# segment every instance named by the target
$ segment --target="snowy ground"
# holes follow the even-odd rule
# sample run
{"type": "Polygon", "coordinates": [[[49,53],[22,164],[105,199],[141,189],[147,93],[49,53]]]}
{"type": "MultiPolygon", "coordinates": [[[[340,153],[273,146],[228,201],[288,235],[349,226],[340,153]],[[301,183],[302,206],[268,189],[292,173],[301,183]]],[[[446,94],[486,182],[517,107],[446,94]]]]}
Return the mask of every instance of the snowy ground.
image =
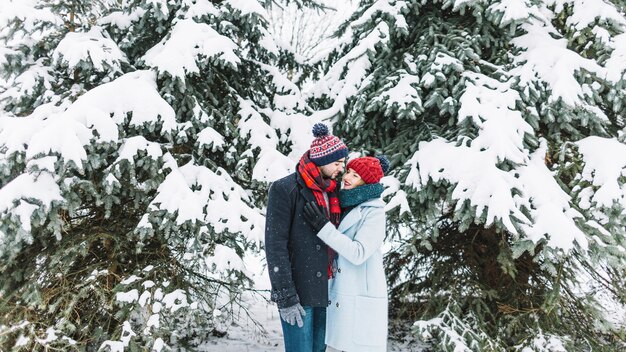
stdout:
{"type": "MultiPolygon", "coordinates": [[[[261,291],[257,293],[246,293],[245,300],[248,305],[249,315],[261,325],[256,324],[242,309],[236,318],[223,328],[228,332],[224,337],[215,339],[211,343],[204,346],[204,351],[235,352],[273,352],[284,351],[279,316],[276,306],[267,300],[268,291],[261,291]]],[[[255,280],[257,290],[267,290],[270,286],[268,276],[264,269],[262,257],[247,257],[246,266],[255,280]]],[[[388,350],[393,352],[406,351],[415,352],[424,350],[416,343],[411,341],[399,341],[390,340],[388,350]]],[[[326,351],[331,352],[330,348],[326,351]]]]}

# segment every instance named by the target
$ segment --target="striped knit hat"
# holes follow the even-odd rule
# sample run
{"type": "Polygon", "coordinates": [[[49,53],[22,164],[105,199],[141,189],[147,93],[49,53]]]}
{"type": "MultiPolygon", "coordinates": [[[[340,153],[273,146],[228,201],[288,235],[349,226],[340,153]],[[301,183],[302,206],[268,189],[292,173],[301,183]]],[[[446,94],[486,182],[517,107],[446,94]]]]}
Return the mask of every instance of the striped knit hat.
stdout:
{"type": "Polygon", "coordinates": [[[337,137],[329,134],[329,131],[327,126],[321,123],[317,123],[313,127],[312,131],[315,138],[311,144],[310,149],[310,160],[318,166],[326,165],[334,162],[342,158],[348,157],[348,147],[337,137]]]}

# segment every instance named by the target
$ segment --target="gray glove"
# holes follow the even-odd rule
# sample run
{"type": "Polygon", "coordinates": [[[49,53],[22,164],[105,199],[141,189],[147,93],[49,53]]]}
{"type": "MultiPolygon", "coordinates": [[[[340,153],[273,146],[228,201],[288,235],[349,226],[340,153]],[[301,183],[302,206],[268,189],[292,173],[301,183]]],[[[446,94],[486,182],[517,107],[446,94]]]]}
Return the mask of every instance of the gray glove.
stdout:
{"type": "Polygon", "coordinates": [[[299,302],[294,305],[289,307],[283,308],[279,308],[279,312],[282,319],[291,325],[295,325],[297,321],[298,327],[303,327],[304,326],[302,317],[306,316],[306,312],[300,304],[299,302]]]}

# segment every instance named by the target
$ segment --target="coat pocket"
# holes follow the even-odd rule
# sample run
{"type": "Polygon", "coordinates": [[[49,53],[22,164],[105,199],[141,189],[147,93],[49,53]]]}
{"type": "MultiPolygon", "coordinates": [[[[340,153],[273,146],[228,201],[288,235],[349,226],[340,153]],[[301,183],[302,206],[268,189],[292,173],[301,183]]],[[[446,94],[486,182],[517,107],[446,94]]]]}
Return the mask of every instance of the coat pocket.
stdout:
{"type": "Polygon", "coordinates": [[[388,323],[388,316],[387,309],[388,303],[386,298],[378,298],[362,296],[356,296],[355,303],[353,341],[355,344],[371,346],[386,346],[388,323]]]}

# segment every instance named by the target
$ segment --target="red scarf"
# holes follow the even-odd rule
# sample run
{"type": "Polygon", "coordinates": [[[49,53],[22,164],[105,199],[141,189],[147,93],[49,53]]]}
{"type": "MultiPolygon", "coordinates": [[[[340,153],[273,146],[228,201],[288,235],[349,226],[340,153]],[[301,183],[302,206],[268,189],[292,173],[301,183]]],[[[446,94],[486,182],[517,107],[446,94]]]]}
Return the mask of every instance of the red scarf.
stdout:
{"type": "MultiPolygon", "coordinates": [[[[324,179],[320,172],[319,168],[310,160],[308,150],[302,157],[298,165],[298,171],[308,188],[311,189],[318,205],[323,206],[330,221],[337,228],[341,219],[341,210],[338,197],[337,181],[330,179],[324,179]],[[325,198],[323,192],[327,193],[330,206],[327,207],[325,198]],[[330,215],[328,211],[330,209],[330,215]]],[[[335,256],[335,251],[328,246],[329,263],[328,268],[328,277],[331,278],[335,275],[332,267],[335,256]]]]}

